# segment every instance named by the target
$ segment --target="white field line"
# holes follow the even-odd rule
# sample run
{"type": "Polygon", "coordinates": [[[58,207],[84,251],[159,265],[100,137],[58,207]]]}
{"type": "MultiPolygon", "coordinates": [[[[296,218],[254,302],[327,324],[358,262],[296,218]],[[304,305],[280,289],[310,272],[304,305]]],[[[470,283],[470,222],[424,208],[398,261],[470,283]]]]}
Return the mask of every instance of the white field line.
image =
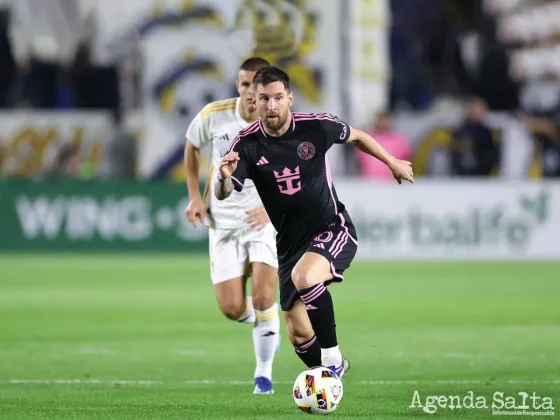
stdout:
{"type": "Polygon", "coordinates": [[[432,353],[428,352],[420,353],[412,353],[400,351],[386,354],[387,357],[421,359],[464,359],[468,360],[475,359],[488,359],[511,360],[522,360],[530,358],[533,359],[546,359],[548,355],[544,354],[532,355],[528,356],[524,355],[519,355],[495,353],[468,353],[460,352],[432,353]]]}
{"type": "Polygon", "coordinates": [[[110,355],[112,356],[117,354],[117,352],[116,351],[104,348],[89,347],[85,347],[79,350],[78,349],[78,353],[84,354],[97,355],[110,355]]]}
{"type": "Polygon", "coordinates": [[[175,353],[179,355],[182,356],[205,356],[206,354],[207,353],[202,350],[189,349],[187,350],[180,350],[175,353]]]}
{"type": "MultiPolygon", "coordinates": [[[[547,354],[541,354],[528,356],[494,353],[476,353],[454,352],[448,352],[439,354],[427,352],[419,353],[411,353],[400,351],[391,353],[381,354],[382,357],[407,358],[414,359],[463,359],[467,360],[480,359],[518,360],[523,360],[528,358],[535,359],[547,359],[547,354]]],[[[114,356],[118,354],[118,351],[106,348],[90,347],[85,347],[76,351],[81,354],[100,355],[114,356]]],[[[201,357],[207,354],[204,350],[198,349],[180,349],[172,352],[172,354],[185,357],[201,357]]]]}
{"type": "MultiPolygon", "coordinates": [[[[171,384],[180,385],[252,385],[254,381],[220,381],[208,379],[204,380],[169,381],[153,380],[119,380],[85,379],[0,379],[0,384],[30,385],[35,384],[66,384],[64,385],[87,384],[149,386],[171,384]]],[[[447,379],[445,380],[377,380],[361,381],[357,384],[364,385],[384,386],[405,385],[430,385],[461,384],[463,385],[488,383],[488,381],[475,380],[447,379]]],[[[489,381],[494,384],[560,384],[560,379],[552,380],[527,380],[507,379],[509,380],[489,381]]],[[[274,381],[274,384],[283,385],[294,384],[290,381],[274,381]]]]}

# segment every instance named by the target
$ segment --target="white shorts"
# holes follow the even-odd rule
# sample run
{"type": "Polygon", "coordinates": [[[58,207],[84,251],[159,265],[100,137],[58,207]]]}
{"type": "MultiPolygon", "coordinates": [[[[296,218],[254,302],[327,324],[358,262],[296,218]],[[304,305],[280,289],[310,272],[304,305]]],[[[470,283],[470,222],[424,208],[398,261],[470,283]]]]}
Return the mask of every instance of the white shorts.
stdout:
{"type": "Polygon", "coordinates": [[[267,227],[260,231],[255,230],[249,226],[236,229],[209,229],[209,244],[211,271],[211,276],[213,284],[219,283],[242,276],[246,273],[248,264],[256,262],[265,263],[275,268],[278,268],[276,245],[276,231],[270,222],[267,227]]]}

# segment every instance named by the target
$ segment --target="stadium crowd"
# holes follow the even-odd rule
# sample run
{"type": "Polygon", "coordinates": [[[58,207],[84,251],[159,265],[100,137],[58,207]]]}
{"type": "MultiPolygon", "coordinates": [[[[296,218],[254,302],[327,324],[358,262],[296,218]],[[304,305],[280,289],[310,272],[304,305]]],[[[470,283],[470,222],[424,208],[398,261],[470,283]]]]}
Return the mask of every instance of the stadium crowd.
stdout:
{"type": "MultiPolygon", "coordinates": [[[[507,118],[527,131],[523,147],[514,147],[526,155],[527,168],[522,174],[538,177],[560,176],[560,0],[391,0],[390,50],[391,68],[389,107],[372,116],[369,131],[388,149],[400,158],[415,160],[417,146],[410,132],[400,130],[402,115],[436,113],[442,103],[451,103],[463,110],[463,117],[451,127],[444,154],[444,164],[433,163],[423,174],[443,176],[496,176],[509,158],[495,124],[496,119],[507,118]]],[[[119,142],[130,137],[122,132],[120,115],[141,107],[140,81],[142,76],[141,48],[131,48],[125,56],[106,37],[116,29],[105,27],[114,20],[103,19],[103,8],[91,0],[0,0],[0,109],[39,109],[108,110],[114,113],[119,142]]],[[[373,160],[352,152],[346,161],[347,173],[377,179],[390,179],[383,167],[373,160]]],[[[61,151],[57,168],[69,167],[76,150],[69,148],[61,151]]],[[[130,147],[115,147],[111,153],[126,153],[131,156],[130,147]]],[[[126,173],[130,176],[135,171],[128,165],[126,173]]],[[[514,158],[508,166],[519,166],[514,158]]]]}

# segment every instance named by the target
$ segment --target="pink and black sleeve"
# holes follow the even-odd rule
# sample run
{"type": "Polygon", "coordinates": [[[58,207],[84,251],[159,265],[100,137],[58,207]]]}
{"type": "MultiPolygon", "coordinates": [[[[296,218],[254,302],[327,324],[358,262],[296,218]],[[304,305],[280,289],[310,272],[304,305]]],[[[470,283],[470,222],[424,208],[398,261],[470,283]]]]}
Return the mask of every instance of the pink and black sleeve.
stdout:
{"type": "Polygon", "coordinates": [[[340,144],[344,144],[348,139],[350,135],[350,129],[349,125],[339,119],[331,114],[326,113],[321,115],[321,124],[325,132],[326,136],[326,145],[327,151],[334,143],[340,144]]]}
{"type": "Polygon", "coordinates": [[[235,190],[239,192],[242,191],[245,179],[251,178],[249,168],[247,157],[244,150],[243,146],[242,141],[239,136],[236,136],[229,145],[228,152],[232,151],[237,152],[240,159],[237,163],[237,167],[231,176],[235,190]]]}

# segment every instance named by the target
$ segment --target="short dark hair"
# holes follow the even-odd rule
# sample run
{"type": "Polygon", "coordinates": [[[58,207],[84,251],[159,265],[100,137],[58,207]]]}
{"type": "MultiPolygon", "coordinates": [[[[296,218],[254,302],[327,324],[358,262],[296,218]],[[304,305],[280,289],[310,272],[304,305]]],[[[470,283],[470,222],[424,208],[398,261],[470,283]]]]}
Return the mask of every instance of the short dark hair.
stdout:
{"type": "Polygon", "coordinates": [[[243,61],[243,62],[240,67],[240,70],[251,71],[257,71],[260,69],[264,67],[270,66],[270,63],[266,60],[260,57],[251,57],[243,61]]]}
{"type": "Polygon", "coordinates": [[[253,79],[254,86],[260,84],[264,86],[277,81],[282,82],[286,90],[290,91],[290,79],[287,73],[281,69],[277,67],[273,66],[269,66],[260,69],[257,71],[253,79]]]}

